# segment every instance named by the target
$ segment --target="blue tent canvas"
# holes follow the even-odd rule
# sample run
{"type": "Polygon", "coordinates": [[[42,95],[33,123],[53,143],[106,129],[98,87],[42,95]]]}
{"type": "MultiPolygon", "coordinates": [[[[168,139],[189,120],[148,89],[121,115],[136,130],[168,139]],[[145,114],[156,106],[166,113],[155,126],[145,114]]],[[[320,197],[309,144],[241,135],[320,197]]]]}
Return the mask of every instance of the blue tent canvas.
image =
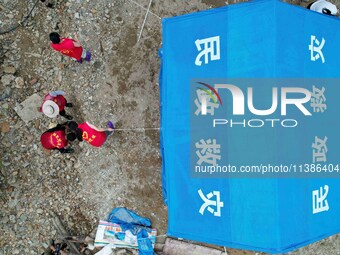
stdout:
{"type": "MultiPolygon", "coordinates": [[[[163,159],[163,179],[164,197],[169,209],[169,236],[229,247],[277,253],[287,252],[340,232],[340,189],[338,147],[340,121],[335,117],[340,106],[337,97],[339,91],[336,78],[340,78],[340,33],[334,33],[340,25],[339,19],[274,0],[259,0],[171,18],[163,19],[163,45],[160,51],[162,62],[160,79],[161,87],[161,147],[163,159]],[[251,125],[261,125],[264,118],[256,117],[246,109],[244,117],[253,120],[244,128],[227,128],[222,132],[210,133],[205,138],[222,139],[220,163],[234,165],[238,170],[243,165],[263,167],[262,162],[277,165],[286,165],[288,170],[310,167],[320,161],[328,174],[332,170],[332,175],[324,175],[319,178],[284,176],[277,178],[226,178],[222,176],[207,179],[192,173],[192,159],[196,157],[195,138],[205,134],[202,122],[195,120],[195,108],[193,87],[198,87],[213,99],[229,116],[234,113],[230,93],[224,93],[216,84],[226,82],[222,79],[236,79],[231,81],[239,84],[240,91],[246,92],[250,79],[260,79],[281,78],[276,80],[281,100],[284,93],[284,86],[291,87],[285,78],[295,78],[301,88],[310,91],[307,105],[287,105],[287,116],[282,116],[283,103],[279,104],[272,118],[298,119],[299,125],[293,128],[273,127],[267,123],[262,128],[252,128],[251,125]],[[311,97],[324,92],[326,97],[319,97],[319,102],[327,99],[327,108],[314,109],[311,97]],[[321,150],[316,150],[317,145],[323,142],[328,144],[321,150]],[[319,86],[320,90],[312,90],[312,85],[319,86]],[[283,78],[286,85],[279,85],[283,78]],[[322,152],[324,158],[316,158],[322,152]],[[312,116],[306,116],[309,111],[312,116]],[[304,108],[307,112],[301,113],[304,108]]],[[[265,95],[254,100],[257,109],[267,109],[271,102],[267,95],[269,84],[253,87],[265,95]]],[[[312,168],[308,172],[321,170],[312,168]]]]}

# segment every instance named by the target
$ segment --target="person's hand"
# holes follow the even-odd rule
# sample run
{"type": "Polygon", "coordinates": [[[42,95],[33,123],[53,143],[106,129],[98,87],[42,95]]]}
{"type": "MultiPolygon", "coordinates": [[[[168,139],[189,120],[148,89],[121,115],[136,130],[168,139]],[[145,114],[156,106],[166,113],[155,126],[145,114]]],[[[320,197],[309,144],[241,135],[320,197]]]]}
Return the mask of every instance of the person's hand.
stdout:
{"type": "Polygon", "coordinates": [[[65,148],[65,153],[73,153],[74,151],[74,149],[70,148],[66,149],[65,148]]]}
{"type": "Polygon", "coordinates": [[[77,33],[74,33],[75,40],[78,44],[82,44],[81,43],[80,41],[77,33]]]}

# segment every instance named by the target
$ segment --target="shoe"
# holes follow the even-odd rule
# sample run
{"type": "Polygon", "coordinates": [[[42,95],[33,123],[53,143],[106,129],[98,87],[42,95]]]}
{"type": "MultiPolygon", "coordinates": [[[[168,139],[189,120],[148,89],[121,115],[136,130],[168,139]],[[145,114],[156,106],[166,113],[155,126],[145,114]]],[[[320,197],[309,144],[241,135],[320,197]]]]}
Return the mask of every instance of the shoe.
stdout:
{"type": "Polygon", "coordinates": [[[112,129],[116,129],[115,128],[114,124],[110,121],[108,121],[107,126],[112,129]]]}
{"type": "Polygon", "coordinates": [[[82,64],[82,59],[76,61],[81,64],[82,64]]]}
{"type": "Polygon", "coordinates": [[[73,107],[73,104],[71,103],[66,103],[66,105],[64,106],[69,107],[73,107]]]}
{"type": "Polygon", "coordinates": [[[69,115],[65,115],[64,117],[69,120],[72,120],[73,118],[73,117],[69,115]]]}
{"type": "Polygon", "coordinates": [[[86,61],[90,61],[91,59],[91,52],[87,51],[85,59],[86,61]]]}

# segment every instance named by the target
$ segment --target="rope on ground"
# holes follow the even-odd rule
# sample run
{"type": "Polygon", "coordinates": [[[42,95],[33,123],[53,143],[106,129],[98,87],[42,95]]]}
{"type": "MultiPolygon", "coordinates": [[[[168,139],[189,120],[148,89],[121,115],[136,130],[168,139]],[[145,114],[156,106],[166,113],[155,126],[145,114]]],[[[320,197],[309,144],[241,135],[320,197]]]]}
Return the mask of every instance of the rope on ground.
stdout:
{"type": "Polygon", "coordinates": [[[152,1],[153,0],[150,0],[147,10],[143,23],[141,28],[139,36],[137,42],[139,42],[140,38],[141,38],[145,23],[150,10],[151,5],[152,1]]]}
{"type": "Polygon", "coordinates": [[[13,31],[17,29],[19,26],[23,25],[24,21],[25,23],[26,21],[31,15],[33,11],[37,5],[40,0],[37,0],[34,5],[30,11],[27,16],[24,17],[22,21],[19,21],[17,25],[14,26],[8,30],[4,31],[0,31],[0,35],[2,35],[13,31]]]}
{"type": "Polygon", "coordinates": [[[118,129],[120,128],[115,128],[114,131],[140,131],[142,132],[148,130],[160,130],[160,128],[122,128],[118,129]]]}

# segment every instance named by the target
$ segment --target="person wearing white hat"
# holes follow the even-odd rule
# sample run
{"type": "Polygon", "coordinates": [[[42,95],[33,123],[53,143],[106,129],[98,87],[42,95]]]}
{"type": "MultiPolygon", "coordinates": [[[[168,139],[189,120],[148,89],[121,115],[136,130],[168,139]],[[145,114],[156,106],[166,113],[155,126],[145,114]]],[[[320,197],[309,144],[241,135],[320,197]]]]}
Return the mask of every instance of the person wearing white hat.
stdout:
{"type": "Polygon", "coordinates": [[[48,100],[44,102],[42,106],[42,112],[47,116],[50,118],[54,118],[54,117],[58,116],[59,112],[59,107],[55,102],[51,100],[48,100]]]}
{"type": "Polygon", "coordinates": [[[334,16],[337,15],[338,11],[336,6],[333,4],[325,0],[319,0],[315,2],[313,2],[307,6],[307,8],[313,11],[314,11],[328,15],[334,16]]]}
{"type": "Polygon", "coordinates": [[[52,91],[47,94],[44,98],[42,105],[39,110],[39,111],[44,113],[47,117],[53,118],[59,115],[59,114],[69,120],[73,120],[73,116],[67,115],[64,108],[67,107],[73,107],[72,103],[68,103],[65,97],[64,98],[65,92],[63,91],[52,91]]]}

